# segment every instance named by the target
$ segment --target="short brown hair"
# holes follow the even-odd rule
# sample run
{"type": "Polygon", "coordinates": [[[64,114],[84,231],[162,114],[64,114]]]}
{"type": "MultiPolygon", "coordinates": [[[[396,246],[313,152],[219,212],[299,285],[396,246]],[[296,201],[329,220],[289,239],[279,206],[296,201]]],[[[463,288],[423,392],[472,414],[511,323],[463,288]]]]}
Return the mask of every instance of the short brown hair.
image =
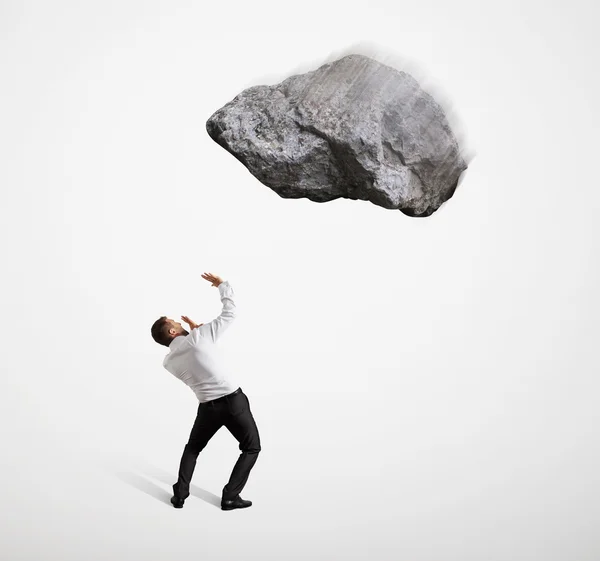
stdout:
{"type": "Polygon", "coordinates": [[[152,326],[151,331],[152,336],[154,340],[158,343],[167,347],[169,347],[173,337],[169,334],[169,330],[170,326],[168,320],[166,316],[162,316],[157,320],[156,320],[152,326]]]}

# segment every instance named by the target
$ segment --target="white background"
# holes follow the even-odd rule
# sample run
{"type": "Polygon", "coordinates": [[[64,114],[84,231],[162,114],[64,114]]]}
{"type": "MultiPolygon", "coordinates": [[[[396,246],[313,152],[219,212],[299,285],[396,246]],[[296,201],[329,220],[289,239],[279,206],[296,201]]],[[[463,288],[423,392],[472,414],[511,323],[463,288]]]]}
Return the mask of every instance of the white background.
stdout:
{"type": "Polygon", "coordinates": [[[599,250],[597,157],[599,120],[597,9],[591,2],[265,2],[28,2],[4,1],[0,7],[0,165],[3,286],[1,426],[3,431],[1,557],[11,561],[171,560],[176,559],[479,561],[597,561],[599,557],[598,380],[599,250]],[[322,203],[281,199],[206,135],[205,123],[211,114],[248,86],[275,83],[355,51],[409,71],[452,112],[453,127],[473,159],[454,197],[430,218],[414,218],[364,202],[345,200],[322,203]],[[191,495],[182,511],[170,506],[171,488],[198,404],[193,393],[160,366],[166,350],[150,337],[150,326],[160,315],[208,322],[220,312],[219,292],[199,277],[204,270],[223,276],[234,287],[239,316],[221,342],[250,400],[264,447],[242,496],[255,502],[251,509],[224,513],[215,505],[240,450],[224,428],[199,457],[191,495]]]}

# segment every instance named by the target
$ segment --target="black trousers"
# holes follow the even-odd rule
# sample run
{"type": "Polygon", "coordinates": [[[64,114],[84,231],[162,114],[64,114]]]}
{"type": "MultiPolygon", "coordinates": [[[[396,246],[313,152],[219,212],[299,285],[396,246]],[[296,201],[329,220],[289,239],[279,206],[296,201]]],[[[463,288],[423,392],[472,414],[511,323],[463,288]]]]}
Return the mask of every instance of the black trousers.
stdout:
{"type": "Polygon", "coordinates": [[[230,500],[236,498],[246,484],[250,472],[256,461],[261,448],[259,433],[250,408],[249,400],[239,387],[235,392],[217,399],[199,404],[196,418],[180,462],[178,480],[173,486],[174,496],[186,499],[189,495],[189,488],[199,453],[203,450],[209,441],[224,424],[239,443],[240,455],[233,469],[229,480],[223,489],[222,500],[230,500]]]}

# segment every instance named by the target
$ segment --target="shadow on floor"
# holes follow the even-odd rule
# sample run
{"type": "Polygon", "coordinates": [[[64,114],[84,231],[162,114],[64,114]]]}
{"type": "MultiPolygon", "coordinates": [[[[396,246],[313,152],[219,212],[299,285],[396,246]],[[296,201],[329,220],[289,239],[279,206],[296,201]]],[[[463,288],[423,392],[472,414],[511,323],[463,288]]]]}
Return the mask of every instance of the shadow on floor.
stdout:
{"type": "Polygon", "coordinates": [[[166,504],[171,507],[170,499],[172,495],[159,486],[144,477],[132,472],[117,472],[115,475],[122,481],[130,485],[152,497],[157,499],[161,502],[166,504]]]}
{"type": "MultiPolygon", "coordinates": [[[[208,503],[220,508],[221,504],[221,498],[211,492],[201,488],[193,484],[190,484],[190,495],[203,500],[208,503]]],[[[173,483],[177,481],[177,477],[157,469],[153,469],[146,474],[168,485],[172,488],[173,483]]]]}
{"type": "MultiPolygon", "coordinates": [[[[146,475],[168,486],[169,490],[168,492],[145,477],[132,472],[117,472],[116,475],[124,482],[129,484],[143,492],[171,506],[170,499],[173,495],[172,490],[172,486],[177,480],[176,476],[153,466],[147,466],[139,469],[146,475]]],[[[220,509],[221,503],[221,498],[211,492],[191,484],[190,487],[190,495],[200,499],[220,509]]]]}

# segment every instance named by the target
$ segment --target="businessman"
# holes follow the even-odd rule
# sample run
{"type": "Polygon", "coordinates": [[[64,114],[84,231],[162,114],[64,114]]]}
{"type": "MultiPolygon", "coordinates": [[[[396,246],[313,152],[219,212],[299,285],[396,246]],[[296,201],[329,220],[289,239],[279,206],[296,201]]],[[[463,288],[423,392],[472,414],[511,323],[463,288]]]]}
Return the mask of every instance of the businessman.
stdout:
{"type": "Polygon", "coordinates": [[[221,509],[228,510],[250,507],[252,502],[241,498],[240,494],[245,485],[261,449],[258,430],[250,408],[248,398],[219,360],[218,340],[231,324],[235,316],[234,292],[228,282],[213,274],[203,272],[202,277],[218,289],[223,307],[220,315],[208,324],[197,324],[184,315],[180,317],[190,328],[189,332],[178,322],[163,316],[152,325],[151,334],[156,342],[170,349],[163,362],[165,369],[189,386],[198,398],[199,404],[195,421],[181,458],[177,482],[173,486],[174,495],[170,501],[175,508],[182,508],[189,493],[190,483],[199,454],[218,430],[224,425],[239,443],[240,455],[222,492],[221,509]]]}

